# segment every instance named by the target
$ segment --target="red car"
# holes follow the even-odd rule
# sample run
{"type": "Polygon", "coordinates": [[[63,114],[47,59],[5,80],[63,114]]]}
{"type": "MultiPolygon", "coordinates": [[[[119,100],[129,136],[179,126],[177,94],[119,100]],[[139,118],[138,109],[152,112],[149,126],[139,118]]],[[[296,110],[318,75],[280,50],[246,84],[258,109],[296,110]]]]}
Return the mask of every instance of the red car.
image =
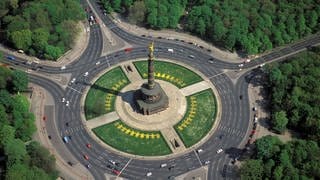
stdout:
{"type": "Polygon", "coordinates": [[[121,174],[120,173],[120,171],[116,170],[112,170],[113,173],[117,175],[121,174]]]}
{"type": "Polygon", "coordinates": [[[91,144],[86,144],[87,148],[91,148],[91,144]]]}
{"type": "Polygon", "coordinates": [[[132,48],[126,48],[124,51],[127,53],[131,52],[132,50],[132,48]]]}
{"type": "Polygon", "coordinates": [[[84,159],[89,160],[89,157],[87,155],[83,155],[84,159]]]}

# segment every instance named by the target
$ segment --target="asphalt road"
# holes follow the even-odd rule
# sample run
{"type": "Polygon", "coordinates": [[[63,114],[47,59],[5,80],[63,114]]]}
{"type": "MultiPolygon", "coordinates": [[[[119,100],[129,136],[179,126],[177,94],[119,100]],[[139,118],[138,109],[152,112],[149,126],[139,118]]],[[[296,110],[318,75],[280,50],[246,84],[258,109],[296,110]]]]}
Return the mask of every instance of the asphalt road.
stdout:
{"type": "MultiPolygon", "coordinates": [[[[104,179],[104,173],[112,174],[113,165],[107,160],[113,160],[120,163],[116,169],[120,170],[127,164],[126,168],[122,172],[121,177],[132,179],[146,179],[146,173],[150,171],[154,174],[150,177],[165,179],[171,176],[176,176],[202,166],[205,161],[210,160],[209,169],[209,179],[222,179],[227,178],[226,173],[231,160],[239,155],[238,146],[245,137],[248,130],[250,119],[250,112],[247,89],[248,85],[248,77],[252,76],[251,70],[239,77],[235,84],[227,75],[221,73],[225,70],[239,70],[239,63],[229,63],[210,56],[208,51],[185,42],[161,39],[157,37],[138,37],[121,29],[107,16],[103,15],[95,1],[91,1],[95,10],[108,28],[115,34],[133,46],[131,53],[126,53],[122,50],[101,57],[103,40],[101,31],[98,25],[90,25],[90,38],[88,46],[79,59],[68,65],[63,71],[58,67],[52,67],[34,63],[29,64],[23,59],[8,60],[5,62],[21,69],[32,69],[38,73],[55,74],[61,74],[68,73],[72,74],[71,79],[76,78],[75,82],[69,84],[67,88],[63,89],[53,81],[33,74],[29,75],[31,82],[40,85],[51,93],[55,101],[55,106],[49,111],[54,111],[55,121],[50,121],[51,124],[47,124],[47,131],[52,137],[52,142],[61,156],[67,161],[78,162],[84,165],[90,164],[92,166],[89,170],[95,179],[104,179]],[[128,60],[135,59],[147,58],[147,46],[151,41],[155,41],[155,56],[159,58],[175,60],[192,66],[208,77],[217,90],[221,99],[221,105],[222,111],[221,120],[214,134],[203,144],[199,148],[205,150],[197,157],[194,150],[179,157],[162,160],[141,160],[124,157],[104,148],[92,139],[81,122],[80,113],[82,109],[80,102],[84,89],[90,85],[90,81],[100,72],[109,67],[128,60]],[[70,143],[63,143],[62,139],[65,135],[71,138],[70,143]],[[160,164],[166,162],[170,168],[160,168],[160,164]],[[62,97],[71,103],[68,107],[62,101],[62,97]],[[217,155],[216,151],[221,148],[225,150],[217,155]],[[89,150],[86,146],[87,142],[93,146],[89,150]],[[174,49],[174,53],[168,52],[168,48],[174,49]],[[90,160],[84,160],[84,155],[88,156],[90,160]],[[196,58],[189,58],[191,54],[196,58]],[[89,73],[85,78],[85,71],[89,73]],[[70,153],[74,156],[70,158],[70,153]],[[97,61],[101,64],[96,65],[97,61]]],[[[283,59],[316,44],[320,44],[320,36],[316,36],[281,49],[276,50],[244,64],[242,71],[255,67],[260,64],[283,59]]],[[[81,1],[86,7],[85,2],[81,1]]]]}

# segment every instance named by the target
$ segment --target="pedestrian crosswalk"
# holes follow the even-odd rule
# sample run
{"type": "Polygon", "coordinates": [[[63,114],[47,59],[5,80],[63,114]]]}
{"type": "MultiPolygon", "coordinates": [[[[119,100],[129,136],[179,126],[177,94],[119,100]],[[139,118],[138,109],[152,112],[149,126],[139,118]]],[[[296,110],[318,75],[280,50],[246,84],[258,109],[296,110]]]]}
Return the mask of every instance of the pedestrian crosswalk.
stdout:
{"type": "Polygon", "coordinates": [[[220,125],[218,126],[218,130],[223,131],[227,133],[227,135],[231,136],[235,136],[241,138],[243,138],[245,136],[246,132],[238,129],[226,126],[220,125]]]}
{"type": "Polygon", "coordinates": [[[84,126],[82,125],[78,125],[80,126],[72,127],[71,127],[65,130],[65,134],[68,135],[70,135],[78,132],[84,129],[84,126]]]}

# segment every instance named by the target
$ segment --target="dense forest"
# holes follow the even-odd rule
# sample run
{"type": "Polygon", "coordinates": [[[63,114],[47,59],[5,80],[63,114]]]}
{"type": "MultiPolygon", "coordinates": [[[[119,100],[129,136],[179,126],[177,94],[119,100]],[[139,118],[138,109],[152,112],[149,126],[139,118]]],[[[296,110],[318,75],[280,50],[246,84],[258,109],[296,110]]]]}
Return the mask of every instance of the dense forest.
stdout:
{"type": "Polygon", "coordinates": [[[277,137],[273,136],[266,136],[254,142],[256,146],[255,153],[253,159],[247,160],[242,164],[240,169],[241,179],[249,180],[272,179],[278,180],[283,179],[299,179],[303,180],[312,179],[320,179],[320,149],[317,143],[313,141],[305,140],[294,140],[284,144],[277,137]]]}
{"type": "Polygon", "coordinates": [[[18,50],[22,50],[31,55],[47,59],[57,59],[65,52],[71,48],[76,36],[80,30],[78,23],[79,20],[83,20],[85,18],[85,14],[78,0],[20,0],[0,0],[0,39],[10,46],[18,50]]]}
{"type": "Polygon", "coordinates": [[[56,179],[58,173],[55,169],[55,158],[44,148],[36,142],[30,141],[33,134],[36,130],[34,122],[35,120],[34,114],[29,112],[30,104],[26,97],[20,94],[20,92],[26,90],[28,82],[27,74],[18,70],[12,70],[2,65],[0,67],[0,159],[4,158],[4,160],[0,161],[0,169],[6,173],[0,174],[0,179],[16,180],[23,179],[56,179]]]}
{"type": "Polygon", "coordinates": [[[267,83],[271,92],[271,105],[272,127],[274,130],[281,133],[288,127],[298,131],[305,138],[315,141],[320,144],[320,76],[320,47],[315,47],[310,51],[304,52],[292,58],[287,62],[279,64],[274,64],[268,69],[269,73],[269,82],[267,83]]]}
{"type": "Polygon", "coordinates": [[[280,0],[276,1],[268,0],[259,1],[255,0],[101,0],[103,6],[109,14],[113,11],[121,13],[128,17],[129,21],[133,23],[140,24],[156,29],[169,28],[176,28],[179,22],[185,31],[189,31],[207,40],[230,50],[243,50],[249,54],[254,54],[268,50],[274,47],[286,44],[301,38],[317,31],[320,29],[320,2],[317,0],[302,0],[296,1],[280,0]]]}

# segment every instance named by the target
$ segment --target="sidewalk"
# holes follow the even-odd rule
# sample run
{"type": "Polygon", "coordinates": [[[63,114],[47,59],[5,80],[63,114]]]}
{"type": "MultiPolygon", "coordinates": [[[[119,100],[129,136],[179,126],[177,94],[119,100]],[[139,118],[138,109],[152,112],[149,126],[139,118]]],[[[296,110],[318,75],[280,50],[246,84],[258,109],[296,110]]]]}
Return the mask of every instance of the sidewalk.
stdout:
{"type": "Polygon", "coordinates": [[[222,50],[216,47],[212,44],[205,41],[195,36],[191,35],[187,32],[179,32],[172,30],[168,29],[158,30],[147,29],[143,27],[139,27],[139,26],[128,23],[126,19],[123,18],[118,14],[115,13],[111,15],[115,18],[114,22],[121,28],[129,32],[138,36],[143,36],[141,35],[156,37],[154,38],[161,37],[164,39],[172,40],[175,41],[175,39],[183,40],[186,42],[184,43],[193,42],[196,48],[201,46],[205,49],[210,49],[211,51],[210,55],[224,61],[236,63],[242,61],[242,58],[236,53],[234,53],[227,51],[222,50]]]}

